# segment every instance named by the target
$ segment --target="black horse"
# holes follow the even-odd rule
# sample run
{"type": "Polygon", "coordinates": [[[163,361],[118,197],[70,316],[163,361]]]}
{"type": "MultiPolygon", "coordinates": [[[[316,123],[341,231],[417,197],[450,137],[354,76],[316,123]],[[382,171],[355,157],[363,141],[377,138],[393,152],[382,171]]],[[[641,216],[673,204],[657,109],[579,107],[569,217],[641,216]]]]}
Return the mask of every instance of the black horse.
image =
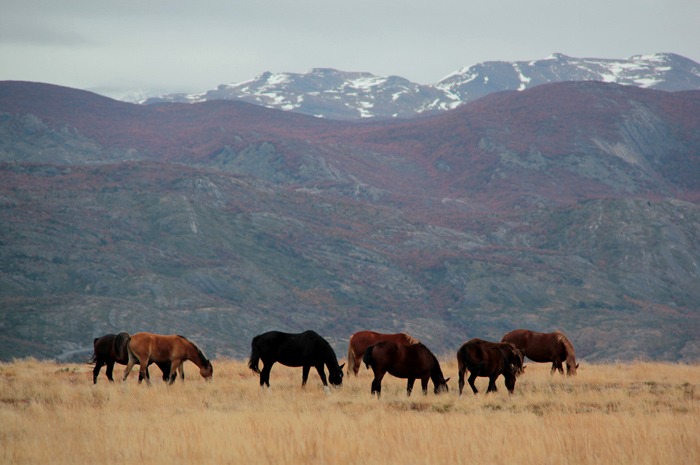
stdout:
{"type": "MultiPolygon", "coordinates": [[[[121,332],[118,334],[108,334],[99,338],[95,338],[93,343],[94,347],[94,353],[87,363],[96,365],[93,371],[93,383],[96,384],[98,376],[102,366],[107,365],[106,374],[109,381],[113,383],[113,369],[115,362],[126,366],[128,362],[128,353],[127,344],[131,335],[125,332],[121,332]]],[[[163,373],[163,380],[168,381],[172,365],[168,362],[158,362],[157,364],[163,373]]],[[[143,377],[139,374],[139,381],[143,377]]]]}
{"type": "Polygon", "coordinates": [[[478,392],[474,382],[477,377],[489,377],[487,392],[497,392],[495,381],[500,375],[504,375],[506,388],[511,395],[514,391],[516,377],[524,371],[522,352],[512,344],[503,342],[497,343],[475,338],[461,345],[457,353],[459,384],[459,395],[461,396],[465,382],[464,377],[467,370],[471,373],[468,382],[474,393],[478,392]]]}
{"type": "Polygon", "coordinates": [[[276,331],[270,331],[254,337],[251,344],[251,352],[248,367],[254,372],[260,374],[260,386],[270,386],[269,377],[272,366],[277,362],[290,367],[303,367],[302,376],[302,388],[306,384],[310,368],[315,367],[323,383],[325,389],[329,389],[325,372],[324,365],[328,366],[330,383],[335,386],[342,386],[343,372],[343,365],[339,365],[335,353],[329,343],[314,331],[309,330],[298,334],[293,334],[276,331]],[[263,363],[262,371],[257,367],[260,359],[263,363]]]}

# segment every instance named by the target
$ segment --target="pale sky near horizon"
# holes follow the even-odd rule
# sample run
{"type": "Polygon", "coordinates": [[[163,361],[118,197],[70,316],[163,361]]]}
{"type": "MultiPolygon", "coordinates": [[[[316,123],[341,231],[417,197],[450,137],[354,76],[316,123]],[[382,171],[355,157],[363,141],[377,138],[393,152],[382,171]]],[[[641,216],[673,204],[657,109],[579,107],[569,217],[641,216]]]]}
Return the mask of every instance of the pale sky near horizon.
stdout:
{"type": "Polygon", "coordinates": [[[364,71],[383,76],[398,75],[422,84],[434,83],[462,67],[494,60],[523,61],[542,59],[556,52],[576,57],[617,58],[665,52],[677,53],[700,63],[700,0],[529,0],[431,0],[357,0],[353,2],[329,0],[203,0],[197,1],[161,0],[98,2],[91,0],[0,0],[0,80],[24,80],[57,84],[117,96],[132,92],[196,92],[251,79],[265,71],[302,73],[314,68],[334,68],[346,71],[364,71]]]}

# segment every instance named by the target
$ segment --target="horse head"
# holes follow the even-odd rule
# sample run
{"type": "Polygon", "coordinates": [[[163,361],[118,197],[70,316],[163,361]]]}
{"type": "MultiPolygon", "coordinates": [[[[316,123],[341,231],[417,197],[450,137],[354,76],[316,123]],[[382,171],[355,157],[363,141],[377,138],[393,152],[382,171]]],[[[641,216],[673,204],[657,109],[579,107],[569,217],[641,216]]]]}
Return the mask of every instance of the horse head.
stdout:
{"type": "Polygon", "coordinates": [[[566,363],[567,369],[567,375],[570,376],[574,376],[577,374],[577,370],[579,366],[579,364],[577,363],[573,364],[567,361],[566,363]]]}
{"type": "Polygon", "coordinates": [[[206,381],[212,381],[213,377],[213,366],[210,361],[207,360],[207,362],[203,364],[200,368],[200,375],[205,378],[206,381]]]}
{"type": "Polygon", "coordinates": [[[329,370],[329,382],[333,385],[339,387],[342,385],[343,377],[343,369],[345,365],[345,363],[338,367],[338,370],[329,370]]]}
{"type": "Polygon", "coordinates": [[[514,375],[518,376],[524,373],[525,369],[524,364],[524,356],[521,350],[510,344],[511,348],[507,356],[507,361],[510,365],[510,370],[514,375]]]}
{"type": "Polygon", "coordinates": [[[434,385],[434,394],[439,395],[437,394],[447,393],[449,392],[449,388],[447,384],[447,383],[450,379],[451,378],[447,378],[434,385]]]}

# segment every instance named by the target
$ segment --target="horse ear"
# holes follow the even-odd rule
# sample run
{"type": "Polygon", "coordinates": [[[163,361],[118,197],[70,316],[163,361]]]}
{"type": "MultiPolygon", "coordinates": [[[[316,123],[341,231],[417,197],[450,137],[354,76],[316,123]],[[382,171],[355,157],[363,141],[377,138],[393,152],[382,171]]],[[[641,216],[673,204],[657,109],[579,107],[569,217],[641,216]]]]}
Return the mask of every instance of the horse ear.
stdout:
{"type": "Polygon", "coordinates": [[[577,362],[576,366],[577,370],[579,368],[579,364],[577,362]]]}
{"type": "Polygon", "coordinates": [[[450,380],[449,376],[446,380],[445,378],[445,384],[450,380]]]}
{"type": "Polygon", "coordinates": [[[342,371],[345,365],[345,363],[341,364],[343,365],[339,365],[341,366],[339,367],[341,371],[342,371]]]}

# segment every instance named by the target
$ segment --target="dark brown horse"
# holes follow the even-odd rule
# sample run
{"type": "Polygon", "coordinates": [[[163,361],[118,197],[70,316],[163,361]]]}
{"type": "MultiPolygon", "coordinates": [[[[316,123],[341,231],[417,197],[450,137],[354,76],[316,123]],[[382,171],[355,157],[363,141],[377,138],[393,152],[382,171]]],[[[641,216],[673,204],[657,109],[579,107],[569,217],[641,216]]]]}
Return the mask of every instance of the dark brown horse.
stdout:
{"type": "Polygon", "coordinates": [[[388,373],[398,378],[407,379],[407,396],[411,394],[415,380],[420,378],[423,395],[427,394],[428,380],[431,379],[434,385],[434,393],[438,394],[448,391],[447,383],[449,379],[444,378],[440,365],[436,357],[422,342],[411,345],[405,345],[390,341],[383,341],[366,349],[363,360],[367,367],[371,367],[374,374],[374,379],[371,386],[371,393],[379,398],[381,394],[381,382],[385,374],[388,373]]]}
{"type": "Polygon", "coordinates": [[[123,378],[124,382],[137,362],[140,366],[140,374],[150,386],[150,380],[148,376],[147,367],[150,362],[159,363],[170,363],[170,372],[169,385],[175,381],[178,370],[183,378],[183,363],[188,360],[199,366],[201,376],[210,381],[213,375],[213,366],[200,349],[193,343],[183,336],[175,335],[164,335],[142,332],[131,336],[128,343],[129,360],[123,378]]]}
{"type": "Polygon", "coordinates": [[[339,365],[334,350],[322,336],[311,330],[300,333],[288,333],[277,331],[270,331],[254,337],[251,343],[251,351],[248,366],[252,371],[259,374],[260,386],[270,386],[269,379],[271,368],[277,362],[290,367],[302,367],[302,388],[306,384],[311,366],[315,367],[324,386],[324,390],[328,390],[328,381],[335,386],[341,386],[343,377],[343,365],[339,365]],[[328,367],[330,378],[326,378],[324,366],[328,367]],[[259,369],[259,360],[263,361],[263,369],[259,369]]]}
{"type": "Polygon", "coordinates": [[[367,348],[379,342],[389,340],[404,345],[411,345],[421,342],[406,333],[385,334],[372,331],[359,331],[350,336],[348,348],[347,364],[348,366],[347,370],[349,375],[351,370],[357,375],[362,362],[362,358],[367,348]]]}
{"type": "Polygon", "coordinates": [[[555,369],[564,374],[562,363],[565,362],[567,367],[567,375],[576,375],[576,371],[579,365],[576,363],[574,347],[569,340],[563,333],[558,331],[551,333],[543,333],[522,329],[518,329],[505,334],[502,339],[502,342],[510,342],[520,349],[526,357],[535,362],[543,363],[552,362],[551,373],[553,374],[555,369]]]}
{"type": "MultiPolygon", "coordinates": [[[[94,353],[87,363],[96,365],[93,371],[93,383],[96,384],[99,373],[102,367],[106,365],[106,375],[109,381],[113,383],[113,369],[115,362],[126,366],[128,362],[128,351],[127,346],[129,334],[125,332],[121,332],[118,334],[108,334],[99,338],[95,338],[93,342],[94,348],[94,353]]],[[[170,370],[170,363],[159,362],[157,363],[163,374],[163,381],[169,380],[170,370]]]]}
{"type": "Polygon", "coordinates": [[[510,343],[497,343],[475,338],[463,344],[457,352],[459,383],[459,395],[462,395],[464,384],[464,376],[467,369],[471,372],[468,382],[474,393],[479,393],[473,381],[478,377],[489,377],[489,382],[487,392],[497,392],[495,381],[500,375],[504,375],[506,387],[511,395],[514,390],[517,375],[523,372],[523,353],[510,343]]]}

